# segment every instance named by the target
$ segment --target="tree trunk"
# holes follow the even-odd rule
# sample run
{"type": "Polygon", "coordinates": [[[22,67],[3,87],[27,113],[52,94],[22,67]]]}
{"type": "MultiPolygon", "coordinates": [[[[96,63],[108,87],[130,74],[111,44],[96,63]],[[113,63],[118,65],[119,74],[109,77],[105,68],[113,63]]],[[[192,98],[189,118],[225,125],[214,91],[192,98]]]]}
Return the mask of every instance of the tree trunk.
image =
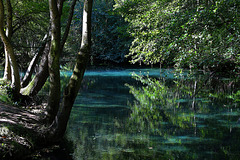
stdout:
{"type": "Polygon", "coordinates": [[[62,38],[60,50],[60,54],[61,52],[62,54],[64,46],[68,36],[72,20],[73,15],[74,13],[74,9],[76,4],[76,0],[73,0],[71,6],[71,8],[69,12],[69,15],[67,23],[64,34],[62,38]]]}
{"type": "Polygon", "coordinates": [[[60,66],[59,62],[60,54],[61,29],[60,20],[61,17],[58,9],[58,5],[57,0],[49,0],[50,17],[51,25],[51,39],[50,52],[48,58],[48,62],[50,87],[48,103],[48,108],[47,106],[48,111],[48,115],[47,116],[50,123],[54,120],[54,118],[56,115],[59,108],[60,98],[60,72],[59,70],[60,66]]]}
{"type": "Polygon", "coordinates": [[[0,42],[0,58],[3,58],[4,56],[4,46],[2,42],[0,42]]]}
{"type": "Polygon", "coordinates": [[[12,8],[10,0],[7,0],[6,3],[7,18],[7,22],[6,20],[7,23],[6,34],[9,39],[10,40],[11,40],[13,32],[12,19],[12,8]]]}
{"type": "Polygon", "coordinates": [[[72,75],[69,81],[68,85],[65,89],[63,97],[63,101],[56,117],[53,123],[50,127],[48,132],[50,133],[50,141],[57,141],[61,139],[65,132],[68,120],[70,116],[71,110],[80,87],[89,58],[91,42],[91,22],[92,4],[92,0],[85,0],[84,4],[83,15],[83,22],[82,39],[80,51],[77,56],[77,59],[75,67],[72,75]]]}
{"type": "Polygon", "coordinates": [[[29,83],[31,79],[31,77],[33,73],[35,67],[40,57],[43,53],[47,42],[48,35],[46,34],[43,39],[42,42],[41,47],[40,47],[38,52],[35,55],[31,61],[26,72],[21,84],[22,87],[26,87],[29,83]]]}
{"type": "MultiPolygon", "coordinates": [[[[46,52],[44,55],[40,64],[40,68],[38,73],[34,76],[33,80],[28,84],[28,86],[20,90],[23,95],[35,96],[40,90],[44,84],[47,79],[49,75],[48,70],[48,62],[47,58],[44,57],[48,55],[48,51],[44,51],[46,52]]],[[[70,11],[69,10],[69,15],[68,20],[64,34],[61,42],[60,53],[61,54],[65,43],[68,36],[69,31],[71,24],[72,19],[74,11],[74,8],[76,4],[76,0],[73,0],[70,11]]],[[[59,9],[60,7],[61,9],[60,5],[63,3],[58,2],[59,9]]]]}
{"type": "MultiPolygon", "coordinates": [[[[7,21],[6,37],[7,36],[10,41],[12,36],[13,31],[12,24],[12,7],[10,1],[11,0],[7,0],[6,3],[7,18],[6,23],[7,21]]],[[[6,80],[10,80],[11,82],[11,68],[9,60],[9,56],[8,56],[6,48],[4,49],[5,53],[5,67],[3,79],[6,80]]]]}
{"type": "MultiPolygon", "coordinates": [[[[18,94],[20,90],[20,79],[19,72],[17,64],[14,53],[13,47],[11,43],[9,38],[7,36],[4,31],[4,6],[2,0],[0,0],[0,34],[2,41],[4,44],[5,50],[9,59],[10,64],[11,68],[11,76],[12,80],[11,87],[13,88],[14,92],[14,93],[18,94]]],[[[10,33],[8,30],[7,34],[10,35],[10,33]]],[[[12,28],[8,28],[9,31],[12,28]]],[[[9,9],[8,6],[7,9],[9,9]]],[[[9,0],[8,1],[10,4],[9,0]]],[[[8,14],[10,14],[9,12],[8,14]]],[[[10,37],[11,39],[11,36],[10,37]]]]}
{"type": "Polygon", "coordinates": [[[6,51],[9,58],[9,60],[11,68],[11,77],[12,79],[11,86],[16,94],[18,94],[20,90],[20,79],[19,72],[17,64],[14,53],[13,48],[10,42],[6,36],[3,30],[1,30],[0,33],[2,40],[4,43],[5,51],[6,51]]]}
{"type": "Polygon", "coordinates": [[[8,55],[6,50],[4,47],[5,57],[5,65],[3,78],[4,80],[8,80],[11,81],[11,69],[8,55]]]}
{"type": "Polygon", "coordinates": [[[48,51],[49,46],[47,47],[46,47],[40,63],[39,71],[38,72],[34,77],[30,83],[26,87],[21,89],[21,94],[31,96],[31,97],[36,95],[42,88],[46,81],[49,76],[48,67],[48,57],[49,49],[48,51]]]}

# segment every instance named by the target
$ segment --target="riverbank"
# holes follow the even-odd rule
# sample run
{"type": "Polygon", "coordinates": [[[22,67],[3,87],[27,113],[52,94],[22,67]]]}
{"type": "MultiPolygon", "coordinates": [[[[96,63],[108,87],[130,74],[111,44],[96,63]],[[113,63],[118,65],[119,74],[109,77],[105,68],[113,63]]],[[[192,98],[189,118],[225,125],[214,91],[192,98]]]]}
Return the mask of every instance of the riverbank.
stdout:
{"type": "Polygon", "coordinates": [[[44,139],[44,134],[42,137],[41,133],[48,127],[44,125],[43,120],[46,115],[46,108],[47,104],[43,102],[37,104],[37,102],[30,105],[20,105],[20,102],[14,102],[11,95],[8,91],[8,85],[2,82],[0,86],[0,160],[29,159],[48,159],[54,157],[54,159],[71,159],[69,152],[71,149],[71,145],[65,138],[57,144],[47,144],[44,139]]]}
{"type": "Polygon", "coordinates": [[[0,150],[0,155],[1,159],[16,159],[23,158],[27,155],[31,154],[34,150],[36,147],[34,144],[35,139],[33,138],[36,138],[37,128],[42,125],[40,120],[41,120],[42,113],[43,114],[41,110],[42,108],[41,106],[37,106],[33,108],[29,109],[20,108],[10,105],[5,104],[2,102],[0,102],[0,141],[1,145],[0,150]]]}
{"type": "Polygon", "coordinates": [[[47,146],[39,146],[36,144],[37,136],[40,126],[44,127],[41,122],[41,116],[45,113],[42,113],[46,105],[39,106],[35,106],[31,108],[20,108],[0,102],[0,159],[3,160],[10,160],[8,159],[14,160],[25,159],[29,160],[34,159],[42,159],[42,160],[50,158],[59,159],[71,159],[71,155],[69,153],[69,147],[71,150],[71,144],[64,139],[61,143],[53,145],[47,146]]]}

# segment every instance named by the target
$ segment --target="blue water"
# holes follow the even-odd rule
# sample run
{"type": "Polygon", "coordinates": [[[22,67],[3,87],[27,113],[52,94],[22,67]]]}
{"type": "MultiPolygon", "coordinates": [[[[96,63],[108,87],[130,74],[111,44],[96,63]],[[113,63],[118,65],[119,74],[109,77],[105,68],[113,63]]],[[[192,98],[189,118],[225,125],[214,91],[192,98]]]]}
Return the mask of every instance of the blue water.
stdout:
{"type": "MultiPolygon", "coordinates": [[[[206,159],[240,159],[240,125],[239,120],[240,116],[239,103],[221,98],[214,98],[214,95],[208,96],[204,95],[207,90],[213,90],[212,86],[205,87],[201,81],[201,78],[192,78],[187,76],[188,71],[184,71],[180,76],[171,69],[164,69],[160,71],[159,69],[124,69],[120,70],[90,70],[86,72],[81,88],[75,102],[68,125],[66,136],[72,143],[73,152],[69,153],[73,160],[148,160],[156,159],[157,160],[181,159],[179,160],[206,159]],[[146,86],[131,77],[135,74],[145,76],[154,77],[165,84],[165,88],[167,92],[162,92],[163,99],[156,100],[157,104],[161,101],[166,101],[165,106],[160,106],[161,110],[157,108],[152,108],[151,103],[146,103],[146,109],[138,103],[133,95],[129,91],[127,84],[137,89],[146,86]],[[197,85],[200,90],[198,95],[193,98],[187,94],[191,94],[191,87],[194,88],[194,80],[198,81],[197,85]],[[177,79],[181,82],[179,85],[181,89],[176,89],[174,83],[177,79]],[[165,118],[161,112],[164,111],[165,118]]],[[[226,89],[232,80],[225,78],[218,84],[213,81],[211,85],[215,85],[214,88],[218,94],[232,93],[234,91],[226,89]]],[[[52,154],[45,157],[49,158],[53,157],[56,159],[69,159],[69,156],[59,154],[68,146],[64,146],[52,154]]],[[[61,72],[63,84],[67,82],[71,72],[61,72]]],[[[232,89],[237,90],[237,82],[232,89]]],[[[205,80],[204,75],[201,76],[205,80]]],[[[46,93],[42,90],[41,93],[46,93]]]]}
{"type": "Polygon", "coordinates": [[[158,110],[142,112],[142,110],[134,109],[135,99],[129,92],[129,88],[125,85],[126,83],[133,86],[139,87],[143,86],[139,82],[132,78],[132,72],[143,75],[148,75],[156,77],[164,77],[164,81],[172,81],[168,84],[171,84],[175,76],[174,70],[162,70],[160,75],[160,69],[145,69],[141,70],[131,69],[126,70],[112,71],[87,71],[83,81],[83,85],[75,102],[69,122],[67,132],[68,139],[73,141],[74,149],[72,156],[75,160],[86,159],[141,159],[235,159],[240,156],[240,139],[238,138],[240,134],[240,125],[236,122],[240,116],[239,107],[231,103],[214,101],[199,97],[193,100],[198,109],[192,110],[193,99],[189,98],[182,98],[175,100],[177,106],[171,106],[166,108],[165,112],[170,119],[166,120],[162,120],[157,116],[153,118],[154,114],[159,115],[158,110]]]}

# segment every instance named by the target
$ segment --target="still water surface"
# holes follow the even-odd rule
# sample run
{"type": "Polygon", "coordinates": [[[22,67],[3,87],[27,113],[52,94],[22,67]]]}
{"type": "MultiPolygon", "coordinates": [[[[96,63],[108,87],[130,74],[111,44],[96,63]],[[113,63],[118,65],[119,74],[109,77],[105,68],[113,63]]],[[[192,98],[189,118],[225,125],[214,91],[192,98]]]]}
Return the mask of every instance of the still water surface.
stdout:
{"type": "MultiPolygon", "coordinates": [[[[83,85],[74,105],[69,122],[66,137],[73,142],[73,152],[71,157],[76,160],[146,160],[159,159],[163,160],[176,159],[184,160],[189,159],[221,159],[225,160],[230,159],[240,159],[240,127],[239,120],[240,116],[239,103],[234,102],[219,98],[212,99],[203,94],[198,94],[197,98],[185,97],[181,94],[186,92],[179,91],[173,88],[173,80],[176,80],[174,74],[173,70],[163,70],[160,75],[159,69],[128,69],[130,70],[87,71],[83,81],[83,85]],[[131,77],[133,72],[143,75],[147,74],[151,77],[157,77],[161,81],[165,81],[170,95],[175,94],[175,100],[167,99],[169,106],[161,106],[168,117],[167,119],[154,118],[155,115],[162,117],[157,110],[154,116],[155,109],[151,112],[147,109],[145,114],[133,106],[138,107],[133,95],[129,93],[129,89],[126,84],[132,85],[137,88],[142,84],[131,77]],[[192,105],[197,106],[193,109],[192,105]],[[141,117],[145,117],[144,121],[141,117]]],[[[57,154],[48,156],[57,159],[67,159],[57,154]]],[[[62,72],[63,77],[67,77],[72,73],[62,72]]],[[[214,88],[220,88],[219,95],[224,87],[220,85],[214,88]]],[[[200,90],[206,90],[206,88],[199,86],[200,90]]],[[[227,90],[226,92],[231,93],[232,91],[227,90]]],[[[225,79],[227,82],[232,80],[225,79]]],[[[185,88],[190,87],[186,84],[185,88]]]]}
{"type": "MultiPolygon", "coordinates": [[[[138,88],[141,84],[131,77],[131,73],[135,72],[142,75],[147,73],[151,76],[160,77],[159,69],[146,69],[144,70],[96,71],[87,71],[83,82],[83,86],[80,91],[73,108],[67,131],[67,135],[68,139],[73,141],[74,151],[72,154],[73,159],[80,160],[112,160],[120,159],[123,160],[134,159],[138,160],[163,159],[240,159],[240,125],[238,121],[240,113],[238,104],[233,102],[210,100],[205,98],[197,97],[194,101],[196,109],[192,109],[193,100],[180,98],[175,100],[177,107],[168,107],[165,112],[172,117],[166,120],[161,120],[151,117],[152,113],[148,115],[150,122],[141,121],[142,114],[136,115],[138,111],[132,112],[133,106],[135,99],[129,92],[129,88],[124,84],[129,84],[138,88]]],[[[170,81],[170,85],[174,78],[173,70],[163,70],[161,76],[164,77],[164,81],[170,81]]],[[[68,73],[61,73],[65,75],[68,73]]]]}

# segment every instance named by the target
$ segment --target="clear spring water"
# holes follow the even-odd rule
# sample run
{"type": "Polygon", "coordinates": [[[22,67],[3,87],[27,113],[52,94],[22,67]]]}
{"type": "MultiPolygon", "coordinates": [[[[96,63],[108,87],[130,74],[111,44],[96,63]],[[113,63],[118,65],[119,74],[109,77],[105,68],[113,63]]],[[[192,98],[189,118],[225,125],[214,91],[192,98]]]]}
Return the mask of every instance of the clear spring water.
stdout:
{"type": "MultiPolygon", "coordinates": [[[[146,116],[136,112],[131,112],[134,102],[134,98],[129,92],[129,88],[124,85],[127,83],[134,86],[142,86],[130,76],[132,72],[143,74],[147,73],[151,76],[159,77],[159,69],[146,69],[144,70],[98,71],[88,71],[85,76],[81,90],[77,98],[68,124],[67,135],[68,139],[73,140],[74,150],[72,154],[73,159],[95,159],[99,160],[134,159],[138,160],[161,159],[236,159],[240,158],[240,126],[238,122],[240,115],[238,104],[218,101],[214,101],[199,97],[194,100],[195,105],[199,107],[192,110],[193,100],[190,98],[182,99],[182,98],[175,100],[179,107],[170,107],[165,110],[170,119],[162,121],[157,118],[152,118],[152,114],[145,112],[146,116]],[[151,122],[142,121],[135,117],[147,116],[151,122]]],[[[172,70],[163,70],[165,80],[170,80],[174,78],[174,74],[172,70]]]]}
{"type": "MultiPolygon", "coordinates": [[[[169,102],[168,104],[174,104],[163,108],[169,119],[164,120],[154,117],[155,115],[161,117],[158,112],[154,113],[147,110],[144,113],[134,107],[135,98],[129,92],[129,88],[124,84],[129,84],[138,88],[141,84],[132,78],[132,71],[143,75],[149,74],[150,76],[159,77],[160,75],[159,69],[127,69],[129,70],[89,71],[86,72],[82,87],[76,100],[70,118],[66,135],[68,139],[73,142],[73,153],[71,153],[72,159],[81,160],[125,160],[180,159],[240,159],[240,125],[238,121],[240,117],[239,103],[235,103],[219,99],[211,99],[199,96],[193,100],[192,98],[184,98],[178,95],[175,97],[181,97],[174,100],[176,103],[169,102]],[[148,117],[143,121],[140,117],[148,117]],[[193,102],[196,108],[192,109],[193,102]]],[[[172,82],[174,79],[174,74],[173,70],[163,70],[161,76],[167,82],[169,89],[174,91],[170,94],[175,94],[176,89],[172,88],[172,82]]],[[[46,156],[45,158],[64,159],[68,158],[57,151],[52,154],[46,156]]],[[[62,71],[61,75],[67,79],[71,73],[62,71]]],[[[171,99],[166,100],[171,101],[171,99]]]]}

